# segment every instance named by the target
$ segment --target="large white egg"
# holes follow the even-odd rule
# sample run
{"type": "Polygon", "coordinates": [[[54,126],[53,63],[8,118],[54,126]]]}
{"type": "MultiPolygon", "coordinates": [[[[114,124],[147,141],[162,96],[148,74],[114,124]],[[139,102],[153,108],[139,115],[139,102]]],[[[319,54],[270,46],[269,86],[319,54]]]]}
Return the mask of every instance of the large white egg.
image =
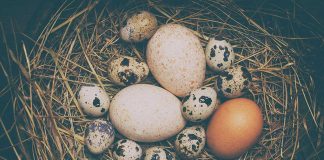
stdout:
{"type": "Polygon", "coordinates": [[[191,30],[181,25],[177,24],[168,24],[160,27],[149,41],[147,48],[147,62],[150,69],[153,75],[158,82],[166,89],[175,95],[182,97],[186,95],[191,91],[197,88],[201,87],[205,77],[206,63],[204,51],[198,38],[193,34],[191,30]]]}
{"type": "Polygon", "coordinates": [[[178,98],[166,90],[162,88],[153,85],[145,84],[136,84],[125,88],[115,95],[111,103],[109,114],[111,121],[115,128],[122,134],[128,138],[136,141],[143,142],[154,142],[164,140],[169,138],[175,135],[183,129],[186,123],[185,119],[181,116],[181,103],[178,98]]]}

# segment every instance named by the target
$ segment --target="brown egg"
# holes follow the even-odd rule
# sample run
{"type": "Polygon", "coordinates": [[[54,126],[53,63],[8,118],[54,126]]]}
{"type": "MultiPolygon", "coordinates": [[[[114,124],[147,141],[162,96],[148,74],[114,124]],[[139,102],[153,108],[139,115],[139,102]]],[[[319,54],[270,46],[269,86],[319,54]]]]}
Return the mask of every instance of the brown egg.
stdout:
{"type": "Polygon", "coordinates": [[[262,131],[263,125],[263,120],[261,111],[258,105],[254,101],[244,98],[235,98],[227,101],[220,106],[211,119],[207,131],[207,143],[210,149],[219,157],[227,159],[230,159],[238,157],[248,150],[251,146],[255,144],[262,131]]]}

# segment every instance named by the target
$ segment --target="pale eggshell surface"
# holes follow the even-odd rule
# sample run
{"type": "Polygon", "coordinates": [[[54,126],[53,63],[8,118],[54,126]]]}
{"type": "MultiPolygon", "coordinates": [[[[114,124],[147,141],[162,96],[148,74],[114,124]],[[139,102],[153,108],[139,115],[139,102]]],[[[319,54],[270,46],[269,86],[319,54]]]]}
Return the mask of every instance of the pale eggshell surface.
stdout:
{"type": "Polygon", "coordinates": [[[82,86],[79,92],[78,91],[78,95],[77,99],[80,106],[84,113],[86,114],[94,117],[98,117],[104,115],[108,110],[110,104],[110,100],[109,96],[106,92],[105,90],[100,87],[96,86],[82,86]]]}
{"type": "Polygon", "coordinates": [[[226,69],[233,65],[235,59],[235,55],[233,51],[233,49],[230,43],[229,44],[226,40],[222,40],[220,41],[213,38],[211,38],[208,43],[206,47],[205,52],[207,64],[210,68],[216,71],[221,71],[226,69]]]}
{"type": "Polygon", "coordinates": [[[114,59],[109,63],[108,67],[108,71],[110,79],[116,84],[123,86],[129,85],[141,82],[143,80],[147,77],[149,73],[149,69],[146,63],[141,61],[137,58],[126,56],[121,56],[114,59]]]}
{"type": "Polygon", "coordinates": [[[126,41],[131,42],[139,42],[144,40],[145,39],[149,39],[155,32],[157,28],[158,24],[156,17],[151,13],[146,11],[141,11],[134,14],[128,19],[127,20],[127,24],[121,28],[120,33],[121,38],[126,41]]]}
{"type": "Polygon", "coordinates": [[[182,158],[191,159],[197,157],[202,151],[206,143],[206,134],[204,128],[201,126],[194,126],[185,129],[177,135],[175,143],[175,146],[178,153],[179,153],[182,158]]]}
{"type": "Polygon", "coordinates": [[[142,154],[142,148],[135,142],[131,140],[126,139],[122,139],[120,140],[114,144],[113,149],[113,154],[114,160],[138,160],[141,158],[142,154]]]}
{"type": "Polygon", "coordinates": [[[149,148],[145,151],[144,160],[176,160],[175,153],[168,148],[161,146],[156,146],[154,147],[149,148]]]}
{"type": "Polygon", "coordinates": [[[247,89],[248,91],[252,77],[250,73],[247,68],[240,66],[233,66],[223,71],[216,79],[215,87],[219,95],[221,95],[228,98],[235,98],[240,96],[244,94],[247,89]]]}
{"type": "Polygon", "coordinates": [[[169,92],[162,88],[153,85],[145,84],[137,84],[129,86],[123,89],[113,98],[109,112],[111,121],[117,130],[122,134],[128,138],[136,141],[145,142],[154,142],[164,140],[180,132],[184,127],[186,123],[185,119],[181,116],[181,103],[178,98],[173,95],[169,92]]]}
{"type": "Polygon", "coordinates": [[[190,91],[195,89],[201,87],[205,77],[206,63],[204,51],[198,38],[193,34],[191,30],[181,25],[177,24],[168,24],[160,27],[149,41],[147,48],[147,62],[150,69],[153,75],[158,82],[166,89],[175,95],[182,97],[189,93],[190,91]]]}
{"type": "Polygon", "coordinates": [[[207,119],[214,111],[217,108],[218,104],[217,94],[215,90],[213,88],[209,87],[201,87],[201,88],[194,90],[189,93],[189,95],[185,96],[183,100],[182,110],[182,114],[185,118],[186,119],[190,121],[197,122],[207,119]]]}
{"type": "Polygon", "coordinates": [[[107,150],[109,146],[113,143],[115,136],[115,135],[112,124],[109,122],[105,120],[101,119],[96,119],[98,120],[91,121],[88,125],[85,131],[85,143],[91,153],[96,154],[98,154],[102,153],[106,150],[107,150]]]}

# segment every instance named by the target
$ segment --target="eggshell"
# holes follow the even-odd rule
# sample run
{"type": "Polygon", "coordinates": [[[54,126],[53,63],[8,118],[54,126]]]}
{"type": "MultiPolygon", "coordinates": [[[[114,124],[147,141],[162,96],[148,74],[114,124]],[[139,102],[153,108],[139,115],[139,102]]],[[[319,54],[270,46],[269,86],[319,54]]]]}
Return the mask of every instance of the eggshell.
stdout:
{"type": "Polygon", "coordinates": [[[210,149],[218,156],[222,158],[230,159],[238,157],[248,150],[251,146],[257,142],[258,138],[261,134],[263,126],[263,119],[261,111],[257,104],[253,101],[245,98],[236,98],[225,102],[218,108],[210,121],[207,131],[207,143],[210,149]]]}
{"type": "Polygon", "coordinates": [[[156,146],[154,147],[149,148],[145,151],[144,160],[176,160],[175,153],[168,148],[163,146],[156,146]]]}
{"type": "Polygon", "coordinates": [[[121,56],[114,59],[109,63],[108,68],[109,77],[115,84],[123,86],[129,85],[141,82],[143,80],[147,77],[149,73],[149,69],[146,63],[141,61],[137,58],[126,56],[121,56]]]}
{"type": "Polygon", "coordinates": [[[178,98],[173,95],[169,92],[162,88],[153,85],[145,84],[136,84],[125,88],[116,94],[111,103],[110,112],[109,110],[111,120],[116,129],[122,134],[128,138],[136,141],[145,142],[154,142],[164,140],[176,134],[181,131],[184,127],[186,123],[185,119],[181,116],[181,103],[178,98]]]}
{"type": "Polygon", "coordinates": [[[179,153],[182,158],[188,159],[192,159],[198,156],[202,151],[205,145],[206,141],[206,136],[204,128],[201,126],[194,126],[185,129],[177,135],[175,142],[175,147],[177,151],[177,153],[179,153]]]}
{"type": "Polygon", "coordinates": [[[134,14],[129,18],[128,17],[126,26],[123,26],[120,31],[120,35],[123,40],[130,42],[139,42],[144,40],[145,39],[149,39],[155,32],[158,26],[158,23],[156,18],[152,13],[145,11],[141,11],[134,14]]]}
{"type": "Polygon", "coordinates": [[[113,156],[114,160],[138,160],[141,158],[142,154],[142,148],[135,142],[131,140],[126,139],[122,139],[120,140],[114,144],[113,149],[113,156]]]}
{"type": "Polygon", "coordinates": [[[102,116],[103,115],[108,111],[110,103],[110,99],[108,94],[107,94],[105,90],[97,86],[82,86],[78,93],[77,99],[80,106],[84,113],[91,116],[96,117],[102,116]]]}
{"type": "Polygon", "coordinates": [[[159,83],[166,89],[177,96],[182,97],[186,95],[191,91],[197,88],[201,87],[205,77],[206,63],[204,52],[200,42],[198,38],[187,28],[178,24],[168,24],[160,27],[149,41],[148,43],[146,55],[147,55],[147,62],[152,74],[159,83]]]}
{"type": "Polygon", "coordinates": [[[233,65],[235,59],[235,55],[233,51],[233,49],[230,43],[229,43],[225,40],[216,40],[215,38],[211,38],[208,43],[206,47],[205,52],[207,64],[210,68],[216,71],[221,71],[226,69],[233,65]]]}
{"type": "Polygon", "coordinates": [[[209,87],[203,87],[198,89],[191,91],[188,95],[184,97],[183,101],[182,110],[182,114],[185,118],[186,119],[190,121],[197,122],[207,119],[214,111],[217,108],[218,104],[217,94],[215,90],[213,88],[209,87]]]}
{"type": "Polygon", "coordinates": [[[111,123],[105,120],[101,119],[98,119],[90,122],[89,123],[85,131],[85,143],[91,153],[96,154],[100,154],[107,150],[109,146],[113,143],[115,136],[115,134],[111,123]]]}
{"type": "Polygon", "coordinates": [[[234,98],[238,97],[242,95],[249,89],[251,80],[252,80],[252,77],[250,73],[247,69],[247,68],[240,66],[231,66],[231,67],[221,72],[221,74],[217,77],[216,78],[215,85],[216,91],[217,89],[218,94],[228,98],[234,98]]]}

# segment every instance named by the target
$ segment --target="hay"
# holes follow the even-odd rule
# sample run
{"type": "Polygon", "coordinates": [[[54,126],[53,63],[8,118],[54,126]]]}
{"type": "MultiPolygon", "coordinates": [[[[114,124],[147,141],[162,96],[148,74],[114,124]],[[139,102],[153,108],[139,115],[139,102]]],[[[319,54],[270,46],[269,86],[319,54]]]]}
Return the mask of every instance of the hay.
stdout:
{"type": "MultiPolygon", "coordinates": [[[[312,101],[312,92],[305,80],[310,78],[307,74],[301,74],[300,70],[295,58],[298,54],[294,49],[289,47],[286,40],[290,38],[275,35],[260,23],[255,21],[248,16],[246,12],[230,1],[197,0],[180,4],[169,4],[165,2],[151,1],[133,1],[116,2],[96,1],[83,2],[77,7],[71,3],[64,3],[52,17],[39,35],[38,39],[28,38],[34,43],[33,48],[22,46],[23,57],[20,61],[11,50],[10,53],[11,59],[18,64],[23,76],[17,81],[18,89],[14,99],[18,105],[15,109],[15,113],[20,117],[19,123],[19,132],[24,136],[18,138],[19,142],[28,144],[19,149],[26,159],[81,159],[85,157],[85,152],[83,142],[84,131],[86,124],[90,119],[82,114],[76,99],[76,94],[81,85],[98,84],[103,87],[112,97],[122,88],[111,83],[107,77],[107,62],[113,57],[120,54],[134,56],[145,60],[145,52],[146,42],[135,44],[123,42],[118,35],[120,26],[131,13],[140,10],[147,10],[153,12],[157,17],[160,24],[171,23],[179,23],[191,28],[205,46],[209,37],[218,37],[226,39],[235,46],[236,63],[248,67],[253,76],[253,84],[247,97],[254,99],[262,108],[265,123],[262,136],[257,144],[242,156],[241,159],[294,159],[300,148],[300,138],[307,133],[307,126],[311,123],[318,127],[316,121],[317,110],[312,101]],[[311,117],[311,121],[306,121],[304,117],[311,117]]],[[[215,73],[209,70],[204,85],[212,86],[215,79],[215,73]]],[[[217,159],[206,148],[198,159],[217,159]]],[[[158,85],[151,75],[143,82],[158,85]]],[[[172,147],[172,139],[157,144],[172,147]]],[[[111,159],[111,151],[102,155],[102,159],[111,159]]],[[[16,149],[16,144],[10,142],[18,158],[20,154],[16,149]]]]}

